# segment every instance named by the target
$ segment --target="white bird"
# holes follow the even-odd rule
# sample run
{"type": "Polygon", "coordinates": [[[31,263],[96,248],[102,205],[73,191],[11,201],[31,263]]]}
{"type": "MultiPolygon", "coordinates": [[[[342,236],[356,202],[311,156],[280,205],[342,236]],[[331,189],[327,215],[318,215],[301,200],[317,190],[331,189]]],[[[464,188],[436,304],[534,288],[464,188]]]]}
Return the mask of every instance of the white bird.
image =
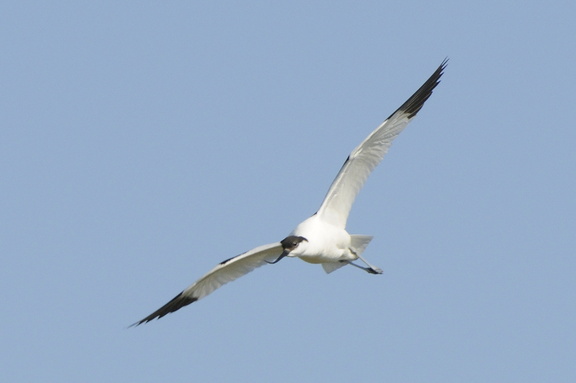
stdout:
{"type": "Polygon", "coordinates": [[[384,157],[393,141],[418,112],[438,84],[448,61],[444,60],[426,82],[359,145],[353,150],[344,163],[330,187],[318,211],[309,218],[302,222],[282,241],[261,246],[239,255],[223,261],[159,309],[131,326],[136,326],[164,316],[205,297],[215,290],[263,265],[276,263],[285,257],[297,257],[309,263],[321,264],[325,271],[329,273],[345,265],[352,265],[373,274],[381,274],[383,270],[368,263],[361,255],[371,240],[371,236],[349,234],[346,230],[346,223],[354,200],[369,175],[384,157]],[[366,266],[353,263],[357,258],[361,260],[366,266]]]}

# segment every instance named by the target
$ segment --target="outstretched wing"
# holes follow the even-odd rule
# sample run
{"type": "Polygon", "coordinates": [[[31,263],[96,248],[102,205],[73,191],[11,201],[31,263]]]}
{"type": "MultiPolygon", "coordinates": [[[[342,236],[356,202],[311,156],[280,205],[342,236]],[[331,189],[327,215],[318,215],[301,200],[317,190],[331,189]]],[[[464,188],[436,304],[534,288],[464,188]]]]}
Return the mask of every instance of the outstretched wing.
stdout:
{"type": "Polygon", "coordinates": [[[203,298],[222,286],[227,283],[233,281],[257,268],[275,260],[282,252],[282,245],[278,242],[261,246],[222,262],[179,294],[166,304],[145,318],[132,324],[131,326],[136,326],[164,316],[196,301],[203,298]]]}
{"type": "Polygon", "coordinates": [[[359,146],[354,149],[344,163],[329,189],[321,206],[317,213],[322,220],[345,229],[348,216],[355,198],[370,174],[383,158],[393,141],[422,107],[440,81],[443,71],[447,64],[445,59],[427,81],[402,105],[362,142],[359,146]]]}

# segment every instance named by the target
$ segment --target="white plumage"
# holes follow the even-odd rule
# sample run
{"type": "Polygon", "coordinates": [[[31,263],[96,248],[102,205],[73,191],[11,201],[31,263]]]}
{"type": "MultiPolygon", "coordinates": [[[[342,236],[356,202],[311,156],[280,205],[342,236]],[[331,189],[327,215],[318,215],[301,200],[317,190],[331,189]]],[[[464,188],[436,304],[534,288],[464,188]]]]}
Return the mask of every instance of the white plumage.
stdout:
{"type": "Polygon", "coordinates": [[[373,274],[381,274],[382,270],[370,264],[360,256],[373,237],[362,235],[350,235],[346,230],[346,223],[354,200],[370,174],[387,152],[392,142],[418,112],[437,86],[448,61],[444,60],[426,82],[359,145],[354,149],[344,163],[329,189],[317,213],[299,224],[288,237],[279,242],[261,246],[222,262],[159,309],[132,325],[139,325],[173,312],[208,295],[223,285],[236,279],[263,265],[276,262],[285,257],[297,257],[310,263],[321,264],[327,274],[345,265],[352,265],[373,274]],[[359,259],[367,265],[362,266],[352,262],[359,259]]]}

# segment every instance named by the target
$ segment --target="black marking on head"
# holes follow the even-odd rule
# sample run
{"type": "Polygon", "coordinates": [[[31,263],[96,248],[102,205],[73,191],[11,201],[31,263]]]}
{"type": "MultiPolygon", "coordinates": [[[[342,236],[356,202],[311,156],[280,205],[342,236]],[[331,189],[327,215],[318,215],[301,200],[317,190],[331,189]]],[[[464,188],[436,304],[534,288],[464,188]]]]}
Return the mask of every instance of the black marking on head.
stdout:
{"type": "Polygon", "coordinates": [[[409,119],[413,118],[423,106],[425,102],[431,95],[433,90],[440,82],[440,78],[443,74],[443,71],[447,65],[448,59],[446,58],[437,69],[423,85],[403,104],[392,114],[389,118],[397,112],[400,111],[408,114],[409,119]]]}
{"type": "Polygon", "coordinates": [[[293,250],[303,241],[309,241],[305,238],[300,236],[289,236],[280,242],[284,251],[288,251],[288,252],[293,250]]]}
{"type": "Polygon", "coordinates": [[[160,318],[168,314],[176,311],[183,307],[188,305],[198,300],[198,298],[185,296],[184,297],[183,292],[179,294],[162,307],[143,319],[131,325],[130,327],[136,326],[152,321],[153,319],[160,318]]]}

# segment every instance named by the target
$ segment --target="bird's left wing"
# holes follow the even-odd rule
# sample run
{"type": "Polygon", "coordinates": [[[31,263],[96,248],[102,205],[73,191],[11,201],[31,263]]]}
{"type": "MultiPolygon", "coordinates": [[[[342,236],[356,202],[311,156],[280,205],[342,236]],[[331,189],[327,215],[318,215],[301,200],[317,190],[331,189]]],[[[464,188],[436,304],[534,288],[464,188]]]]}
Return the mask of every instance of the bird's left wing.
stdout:
{"type": "Polygon", "coordinates": [[[337,175],[329,189],[322,204],[317,213],[320,219],[341,228],[345,228],[349,213],[355,198],[373,169],[377,166],[387,152],[392,142],[407,125],[423,106],[424,102],[428,99],[439,82],[447,63],[446,59],[419,89],[357,147],[352,151],[337,175]]]}
{"type": "Polygon", "coordinates": [[[219,264],[210,271],[163,306],[148,316],[139,321],[135,322],[132,326],[137,326],[176,311],[185,306],[203,298],[222,286],[252,271],[256,268],[264,265],[277,259],[282,252],[282,246],[280,242],[276,242],[258,247],[235,257],[225,260],[219,264]]]}

